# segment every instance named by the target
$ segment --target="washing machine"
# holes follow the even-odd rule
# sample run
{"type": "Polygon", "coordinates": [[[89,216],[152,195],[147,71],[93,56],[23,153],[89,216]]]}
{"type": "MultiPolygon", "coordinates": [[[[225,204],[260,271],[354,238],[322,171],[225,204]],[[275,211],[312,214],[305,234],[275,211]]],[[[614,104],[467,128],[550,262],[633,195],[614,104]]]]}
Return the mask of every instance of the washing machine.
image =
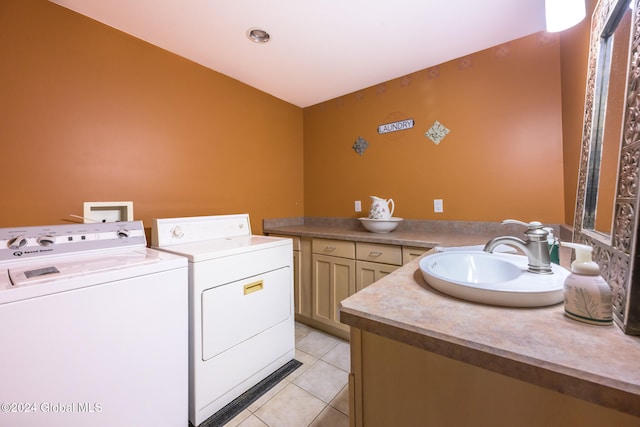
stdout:
{"type": "Polygon", "coordinates": [[[186,258],[148,248],[142,221],[0,228],[0,413],[0,426],[24,426],[105,427],[146,425],[184,427],[188,424],[188,270],[186,258]]]}
{"type": "Polygon", "coordinates": [[[189,419],[193,425],[197,426],[276,370],[295,358],[295,349],[292,240],[251,234],[249,214],[194,217],[155,219],[152,225],[152,247],[187,257],[189,268],[189,338],[189,419]]]}

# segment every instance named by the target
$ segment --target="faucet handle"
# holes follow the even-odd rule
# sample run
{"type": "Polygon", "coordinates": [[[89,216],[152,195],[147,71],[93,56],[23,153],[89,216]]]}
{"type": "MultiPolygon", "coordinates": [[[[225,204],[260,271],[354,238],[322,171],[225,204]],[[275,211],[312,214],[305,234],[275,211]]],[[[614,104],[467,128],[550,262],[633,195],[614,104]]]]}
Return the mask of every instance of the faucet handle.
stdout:
{"type": "Polygon", "coordinates": [[[544,229],[543,224],[537,221],[533,221],[528,223],[517,220],[508,219],[503,221],[502,220],[502,224],[516,224],[525,226],[528,230],[524,233],[530,241],[547,241],[548,237],[548,231],[544,229]]]}
{"type": "Polygon", "coordinates": [[[543,224],[542,223],[537,221],[533,221],[528,223],[522,221],[511,219],[507,219],[502,221],[502,224],[515,224],[522,225],[530,229],[537,229],[542,228],[543,224]]]}

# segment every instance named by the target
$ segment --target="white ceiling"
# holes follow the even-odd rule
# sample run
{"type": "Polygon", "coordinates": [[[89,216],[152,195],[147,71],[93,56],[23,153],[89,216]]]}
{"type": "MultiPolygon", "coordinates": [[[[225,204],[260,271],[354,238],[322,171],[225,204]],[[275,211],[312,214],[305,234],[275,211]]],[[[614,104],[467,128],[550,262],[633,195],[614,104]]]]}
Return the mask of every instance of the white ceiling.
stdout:
{"type": "Polygon", "coordinates": [[[297,106],[305,107],[350,93],[543,30],[545,25],[543,0],[260,0],[50,0],[56,3],[238,80],[297,106]],[[272,39],[264,45],[247,40],[246,30],[256,27],[268,30],[272,39]]]}

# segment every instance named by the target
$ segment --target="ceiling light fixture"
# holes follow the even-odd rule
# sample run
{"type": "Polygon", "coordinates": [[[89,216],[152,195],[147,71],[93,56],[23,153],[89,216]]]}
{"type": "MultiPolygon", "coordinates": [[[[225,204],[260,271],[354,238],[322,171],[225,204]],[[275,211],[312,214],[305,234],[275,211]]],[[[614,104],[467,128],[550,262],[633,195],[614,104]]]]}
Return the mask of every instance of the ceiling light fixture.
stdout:
{"type": "Polygon", "coordinates": [[[268,32],[262,29],[257,28],[253,28],[248,30],[247,31],[246,33],[248,38],[252,41],[256,43],[265,43],[269,41],[270,40],[270,36],[268,32]]]}
{"type": "Polygon", "coordinates": [[[547,32],[556,32],[565,30],[579,23],[586,15],[585,0],[545,0],[545,6],[546,28],[547,32]]]}

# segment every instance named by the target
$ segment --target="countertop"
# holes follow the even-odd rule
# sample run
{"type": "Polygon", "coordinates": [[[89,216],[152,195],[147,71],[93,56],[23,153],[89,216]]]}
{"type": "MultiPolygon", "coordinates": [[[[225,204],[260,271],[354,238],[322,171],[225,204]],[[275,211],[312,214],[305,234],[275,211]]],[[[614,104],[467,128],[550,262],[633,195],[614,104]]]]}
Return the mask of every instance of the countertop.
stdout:
{"type": "MultiPolygon", "coordinates": [[[[467,302],[443,294],[430,287],[424,280],[419,269],[419,260],[415,260],[341,302],[341,321],[345,324],[457,360],[566,394],[597,404],[640,417],[640,337],[625,335],[617,325],[595,326],[575,321],[564,316],[562,304],[540,308],[505,308],[467,302]]],[[[387,234],[370,233],[350,225],[320,224],[276,225],[265,227],[265,232],[394,244],[424,247],[480,244],[497,235],[494,230],[483,227],[471,229],[445,225],[437,232],[438,227],[426,229],[400,230],[387,234]]]]}
{"type": "MultiPolygon", "coordinates": [[[[263,232],[267,234],[279,234],[354,241],[432,248],[445,243],[450,246],[473,244],[483,244],[494,237],[507,234],[516,235],[523,233],[525,227],[487,222],[405,220],[391,233],[373,233],[366,230],[357,219],[341,218],[293,218],[291,219],[264,219],[263,224],[263,232]]],[[[555,228],[560,233],[558,225],[549,225],[555,228]]]]}

